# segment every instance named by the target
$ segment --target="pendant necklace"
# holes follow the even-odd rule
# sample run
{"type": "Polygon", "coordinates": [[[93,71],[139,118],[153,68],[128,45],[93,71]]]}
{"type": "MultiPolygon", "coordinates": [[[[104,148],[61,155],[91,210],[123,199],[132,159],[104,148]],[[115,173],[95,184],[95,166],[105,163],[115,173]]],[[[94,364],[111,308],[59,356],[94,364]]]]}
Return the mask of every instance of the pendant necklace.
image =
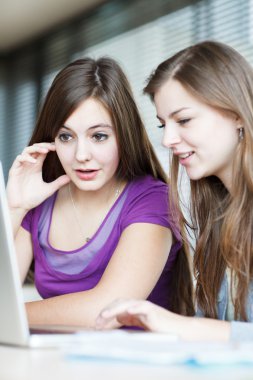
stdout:
{"type": "MultiPolygon", "coordinates": [[[[82,237],[86,235],[83,232],[81,223],[78,215],[78,211],[72,195],[70,184],[68,186],[69,194],[71,201],[74,212],[75,219],[78,225],[82,237]]],[[[121,191],[119,187],[117,187],[115,191],[114,199],[115,197],[116,199],[119,195],[121,191]]],[[[86,244],[87,243],[89,242],[91,238],[89,237],[85,237],[86,244]]]]}

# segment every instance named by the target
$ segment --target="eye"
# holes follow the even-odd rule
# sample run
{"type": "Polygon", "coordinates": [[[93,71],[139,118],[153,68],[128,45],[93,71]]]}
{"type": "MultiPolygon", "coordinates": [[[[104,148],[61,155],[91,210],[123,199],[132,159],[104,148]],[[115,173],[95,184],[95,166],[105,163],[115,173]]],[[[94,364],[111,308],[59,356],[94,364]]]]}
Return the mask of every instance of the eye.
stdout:
{"type": "Polygon", "coordinates": [[[100,142],[104,141],[108,139],[108,135],[104,133],[95,133],[92,137],[96,142],[100,142]]]}
{"type": "Polygon", "coordinates": [[[156,127],[160,129],[165,128],[165,124],[161,124],[156,127]]]}
{"type": "Polygon", "coordinates": [[[58,139],[62,142],[67,142],[71,140],[72,139],[72,135],[68,133],[64,132],[65,133],[61,133],[58,135],[58,139]]]}
{"type": "Polygon", "coordinates": [[[184,125],[188,123],[191,119],[189,118],[183,118],[185,119],[181,119],[176,122],[180,125],[184,125]]]}

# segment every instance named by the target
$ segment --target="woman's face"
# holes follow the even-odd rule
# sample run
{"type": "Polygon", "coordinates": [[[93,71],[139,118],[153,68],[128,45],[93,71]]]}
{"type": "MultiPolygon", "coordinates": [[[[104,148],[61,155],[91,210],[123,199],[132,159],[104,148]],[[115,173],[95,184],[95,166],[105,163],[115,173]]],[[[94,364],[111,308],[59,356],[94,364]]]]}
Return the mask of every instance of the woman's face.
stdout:
{"type": "Polygon", "coordinates": [[[91,191],[103,189],[106,186],[111,186],[115,179],[115,175],[119,162],[119,158],[118,149],[114,127],[109,113],[100,102],[93,98],[89,98],[81,103],[79,107],[74,111],[59,130],[55,139],[56,151],[60,161],[66,173],[77,187],[81,190],[91,191]]]}
{"type": "Polygon", "coordinates": [[[223,113],[214,108],[203,103],[189,93],[177,80],[171,79],[161,86],[155,95],[154,100],[157,112],[157,116],[164,128],[163,145],[171,149],[174,155],[178,156],[180,164],[184,166],[190,179],[194,180],[213,175],[217,176],[229,190],[232,179],[232,165],[238,141],[238,131],[240,124],[235,116],[223,113]]]}

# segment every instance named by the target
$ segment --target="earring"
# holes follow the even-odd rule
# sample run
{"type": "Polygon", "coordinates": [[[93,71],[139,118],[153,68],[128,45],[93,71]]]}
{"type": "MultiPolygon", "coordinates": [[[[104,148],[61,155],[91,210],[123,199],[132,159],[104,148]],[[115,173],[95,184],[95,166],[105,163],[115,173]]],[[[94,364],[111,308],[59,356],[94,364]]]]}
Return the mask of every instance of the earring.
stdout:
{"type": "Polygon", "coordinates": [[[239,139],[240,141],[243,140],[244,136],[244,129],[245,128],[241,127],[239,129],[239,139]]]}

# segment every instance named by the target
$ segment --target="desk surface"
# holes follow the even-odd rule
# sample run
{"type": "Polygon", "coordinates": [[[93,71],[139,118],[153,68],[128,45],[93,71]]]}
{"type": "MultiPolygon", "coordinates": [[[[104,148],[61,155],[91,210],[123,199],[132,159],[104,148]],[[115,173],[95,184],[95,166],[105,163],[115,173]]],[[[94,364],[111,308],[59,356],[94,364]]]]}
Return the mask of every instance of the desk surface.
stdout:
{"type": "Polygon", "coordinates": [[[206,368],[199,368],[188,366],[158,366],[126,364],[98,361],[82,361],[66,359],[62,352],[56,349],[28,349],[0,346],[0,380],[44,380],[59,379],[63,380],[67,379],[74,380],[90,379],[97,380],[141,380],[143,379],[148,380],[152,379],[159,380],[167,379],[176,380],[193,380],[204,379],[208,380],[227,379],[232,380],[236,379],[253,380],[253,367],[235,367],[231,366],[206,368]]]}
{"type": "MultiPolygon", "coordinates": [[[[154,380],[215,380],[232,380],[236,379],[253,380],[253,365],[248,367],[238,366],[223,366],[199,367],[187,365],[170,365],[165,366],[123,363],[99,361],[80,360],[68,359],[60,349],[39,349],[17,348],[0,345],[0,380],[53,380],[57,379],[64,380],[80,380],[84,379],[101,380],[154,380]]],[[[33,288],[27,286],[24,290],[25,300],[32,300],[37,299],[37,293],[35,293],[33,288]]]]}

